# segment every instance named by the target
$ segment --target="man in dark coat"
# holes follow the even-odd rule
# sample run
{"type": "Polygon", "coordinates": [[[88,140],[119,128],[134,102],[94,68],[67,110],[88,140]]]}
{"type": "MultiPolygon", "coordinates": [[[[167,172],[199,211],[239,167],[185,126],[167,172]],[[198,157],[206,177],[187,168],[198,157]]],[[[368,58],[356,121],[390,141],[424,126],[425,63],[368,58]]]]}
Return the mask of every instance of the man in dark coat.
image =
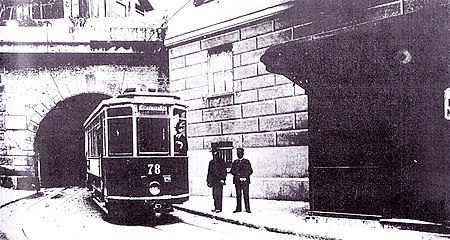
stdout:
{"type": "Polygon", "coordinates": [[[187,154],[188,148],[188,144],[186,136],[186,122],[184,121],[179,121],[176,126],[175,128],[177,133],[175,134],[174,138],[175,144],[174,142],[175,150],[175,154],[178,155],[186,156],[187,154]]]}
{"type": "Polygon", "coordinates": [[[214,207],[213,212],[222,212],[223,187],[225,183],[227,173],[226,166],[224,160],[219,157],[217,146],[213,145],[211,150],[213,158],[209,163],[207,177],[207,185],[212,188],[212,193],[214,201],[214,207]]]}
{"type": "Polygon", "coordinates": [[[237,204],[234,213],[242,211],[242,194],[244,198],[246,212],[251,213],[250,207],[249,196],[249,192],[250,176],[253,172],[251,164],[248,159],[243,158],[244,154],[244,148],[237,148],[237,153],[238,159],[232,163],[231,172],[233,176],[233,183],[235,184],[237,204]]]}

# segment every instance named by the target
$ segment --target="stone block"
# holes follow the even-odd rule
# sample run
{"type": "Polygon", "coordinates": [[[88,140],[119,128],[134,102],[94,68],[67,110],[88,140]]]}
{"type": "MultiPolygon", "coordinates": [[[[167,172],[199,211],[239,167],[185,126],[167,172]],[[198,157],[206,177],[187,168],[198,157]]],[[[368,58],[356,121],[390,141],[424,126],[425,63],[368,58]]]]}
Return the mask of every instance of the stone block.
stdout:
{"type": "Polygon", "coordinates": [[[229,93],[227,94],[217,95],[208,97],[208,107],[212,108],[213,107],[221,107],[225,106],[232,105],[234,101],[233,100],[234,96],[233,93],[229,93]]]}
{"type": "Polygon", "coordinates": [[[246,65],[254,63],[260,63],[260,59],[263,54],[265,53],[266,49],[260,49],[256,50],[244,53],[241,54],[241,65],[246,65]]]}
{"type": "Polygon", "coordinates": [[[208,86],[208,76],[207,74],[203,74],[201,75],[200,75],[188,78],[185,79],[186,83],[186,88],[188,89],[200,87],[208,86]]]}
{"type": "Polygon", "coordinates": [[[203,111],[201,110],[190,110],[192,111],[187,111],[187,119],[188,123],[198,123],[203,122],[203,111]]]}
{"type": "Polygon", "coordinates": [[[307,146],[309,142],[308,134],[308,130],[294,130],[290,131],[276,132],[276,138],[277,146],[307,146]]]}
{"type": "Polygon", "coordinates": [[[241,38],[244,39],[248,39],[248,38],[260,35],[273,31],[273,21],[268,21],[264,22],[253,25],[252,26],[241,29],[241,38]]]}
{"type": "Polygon", "coordinates": [[[275,133],[257,133],[255,134],[244,134],[243,137],[243,147],[268,147],[275,146],[275,133]]]}
{"type": "Polygon", "coordinates": [[[276,74],[275,75],[275,83],[276,85],[287,84],[289,83],[294,84],[290,79],[282,75],[276,74]]]}
{"type": "Polygon", "coordinates": [[[258,130],[258,120],[257,118],[253,118],[251,119],[242,119],[230,121],[227,121],[222,123],[222,133],[225,134],[245,133],[252,132],[257,132],[258,130]]]}
{"type": "Polygon", "coordinates": [[[258,62],[257,65],[257,74],[260,75],[270,74],[271,73],[267,71],[266,67],[262,62],[258,62]]]}
{"type": "Polygon", "coordinates": [[[308,129],[308,114],[307,112],[304,112],[300,113],[295,113],[295,129],[308,129]]]}
{"type": "Polygon", "coordinates": [[[257,90],[251,90],[249,91],[240,91],[235,93],[234,99],[234,103],[237,104],[245,103],[256,102],[258,97],[258,93],[257,90]]]}
{"type": "Polygon", "coordinates": [[[187,89],[183,91],[178,91],[176,94],[182,99],[187,101],[188,100],[196,99],[200,98],[204,98],[207,96],[208,92],[208,87],[206,86],[202,87],[195,88],[189,89],[187,89]]]}
{"type": "Polygon", "coordinates": [[[170,87],[172,92],[176,92],[184,90],[186,90],[187,86],[186,88],[186,80],[184,79],[180,79],[176,80],[172,80],[170,83],[170,87]]]}
{"type": "Polygon", "coordinates": [[[211,122],[207,123],[197,123],[189,124],[188,126],[188,130],[189,134],[191,137],[208,136],[219,135],[221,132],[221,127],[220,122],[211,122]]]}
{"type": "Polygon", "coordinates": [[[193,64],[203,63],[208,61],[208,51],[204,50],[205,51],[202,51],[194,53],[187,55],[185,55],[185,62],[186,66],[195,65],[193,64]]]}
{"type": "Polygon", "coordinates": [[[242,84],[242,81],[233,81],[233,86],[234,92],[237,92],[242,91],[242,86],[241,88],[242,84]]]}
{"type": "Polygon", "coordinates": [[[241,81],[241,89],[242,91],[256,89],[273,86],[275,85],[275,79],[273,74],[267,74],[269,75],[265,75],[249,78],[245,79],[241,81]]]}
{"type": "Polygon", "coordinates": [[[278,115],[274,116],[262,117],[259,120],[260,125],[259,130],[262,131],[268,131],[287,130],[294,129],[295,123],[294,125],[295,118],[295,114],[287,114],[285,115],[278,115]]]}
{"type": "Polygon", "coordinates": [[[240,55],[234,55],[233,58],[233,66],[234,68],[237,67],[241,66],[240,57],[240,55]]]}
{"type": "Polygon", "coordinates": [[[201,48],[202,50],[207,49],[225,44],[235,42],[239,40],[239,33],[236,29],[236,31],[234,31],[226,33],[213,37],[206,39],[201,41],[201,48]]]}
{"type": "Polygon", "coordinates": [[[242,117],[241,106],[237,105],[233,105],[235,106],[219,107],[220,108],[207,109],[203,111],[203,121],[207,122],[212,121],[228,120],[241,118],[242,117]]]}
{"type": "Polygon", "coordinates": [[[185,59],[185,57],[184,56],[180,56],[182,57],[173,58],[169,60],[169,70],[172,70],[181,68],[186,66],[185,59]]]}
{"type": "Polygon", "coordinates": [[[259,100],[263,100],[274,99],[284,97],[293,96],[294,94],[294,86],[291,84],[286,84],[284,85],[278,85],[271,87],[266,88],[262,88],[258,90],[258,96],[259,100]]]}
{"type": "Polygon", "coordinates": [[[294,95],[305,95],[306,93],[305,89],[297,85],[292,84],[294,85],[294,95]]]}
{"type": "Polygon", "coordinates": [[[292,29],[288,28],[264,35],[258,36],[257,39],[257,48],[263,48],[273,46],[273,45],[282,43],[293,39],[293,34],[292,29]]]}
{"type": "Polygon", "coordinates": [[[254,50],[256,50],[256,38],[248,38],[250,39],[243,40],[233,43],[233,52],[234,54],[238,54],[254,50]]]}
{"type": "MultiPolygon", "coordinates": [[[[31,133],[35,134],[37,131],[39,127],[39,125],[32,120],[30,120],[27,127],[30,132],[31,133]]],[[[33,115],[34,116],[37,114],[33,115]]],[[[32,139],[31,141],[33,141],[32,139]]]]}
{"type": "Polygon", "coordinates": [[[234,78],[235,80],[247,78],[257,76],[257,65],[255,64],[250,64],[252,65],[243,66],[234,68],[233,70],[234,74],[234,78]]]}
{"type": "Polygon", "coordinates": [[[276,113],[281,113],[296,112],[307,111],[308,109],[308,100],[307,95],[301,95],[297,96],[279,99],[276,100],[276,113]]]}
{"type": "Polygon", "coordinates": [[[42,121],[43,117],[41,114],[35,113],[31,116],[30,121],[31,121],[35,123],[40,123],[42,121]]]}
{"type": "MultiPolygon", "coordinates": [[[[188,136],[188,150],[200,150],[203,149],[203,137],[192,137],[188,135],[191,133],[187,132],[188,136]]],[[[189,155],[189,151],[188,152],[189,155]]]]}
{"type": "Polygon", "coordinates": [[[197,65],[192,65],[190,66],[172,70],[170,73],[170,79],[172,80],[176,80],[200,75],[204,72],[202,72],[203,68],[201,64],[195,64],[197,65]]]}
{"type": "Polygon", "coordinates": [[[186,104],[188,105],[188,109],[189,111],[203,109],[207,107],[207,103],[205,99],[203,98],[196,98],[198,99],[194,99],[186,100],[186,104]]]}
{"type": "Polygon", "coordinates": [[[172,48],[169,51],[169,58],[174,58],[192,53],[200,51],[200,42],[198,41],[190,43],[187,44],[184,44],[180,46],[172,48]]]}
{"type": "Polygon", "coordinates": [[[275,114],[275,101],[271,100],[272,101],[266,101],[253,103],[243,104],[242,107],[242,114],[243,118],[260,116],[271,115],[275,114]]]}

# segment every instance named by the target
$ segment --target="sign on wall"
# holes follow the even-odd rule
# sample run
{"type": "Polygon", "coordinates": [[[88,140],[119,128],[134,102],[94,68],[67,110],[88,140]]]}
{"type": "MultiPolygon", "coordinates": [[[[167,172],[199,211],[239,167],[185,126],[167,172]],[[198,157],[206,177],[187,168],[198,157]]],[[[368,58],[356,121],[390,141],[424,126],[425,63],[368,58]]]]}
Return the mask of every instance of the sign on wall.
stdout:
{"type": "Polygon", "coordinates": [[[8,130],[26,130],[27,128],[27,117],[23,115],[5,115],[4,117],[5,129],[8,130]]]}

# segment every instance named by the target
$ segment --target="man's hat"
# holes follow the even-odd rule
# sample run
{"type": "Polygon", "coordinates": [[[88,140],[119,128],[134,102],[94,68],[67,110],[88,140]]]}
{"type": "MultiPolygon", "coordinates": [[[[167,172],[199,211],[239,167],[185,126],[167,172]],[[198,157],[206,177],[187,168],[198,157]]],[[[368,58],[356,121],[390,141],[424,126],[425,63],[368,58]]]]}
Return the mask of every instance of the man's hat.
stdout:
{"type": "Polygon", "coordinates": [[[235,149],[239,152],[244,152],[244,149],[240,147],[239,147],[235,149]]]}
{"type": "Polygon", "coordinates": [[[217,152],[219,149],[219,147],[218,143],[211,143],[211,147],[210,152],[217,152]]]}

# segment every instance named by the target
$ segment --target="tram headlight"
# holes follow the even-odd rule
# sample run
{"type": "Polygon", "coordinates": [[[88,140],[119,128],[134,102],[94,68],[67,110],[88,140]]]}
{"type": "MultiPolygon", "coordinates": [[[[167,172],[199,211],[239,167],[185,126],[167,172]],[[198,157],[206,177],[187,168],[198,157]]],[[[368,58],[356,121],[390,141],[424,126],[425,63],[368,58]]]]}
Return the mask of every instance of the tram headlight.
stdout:
{"type": "Polygon", "coordinates": [[[154,195],[158,195],[161,191],[160,187],[160,183],[155,181],[154,181],[149,184],[149,190],[150,194],[154,195]]]}

